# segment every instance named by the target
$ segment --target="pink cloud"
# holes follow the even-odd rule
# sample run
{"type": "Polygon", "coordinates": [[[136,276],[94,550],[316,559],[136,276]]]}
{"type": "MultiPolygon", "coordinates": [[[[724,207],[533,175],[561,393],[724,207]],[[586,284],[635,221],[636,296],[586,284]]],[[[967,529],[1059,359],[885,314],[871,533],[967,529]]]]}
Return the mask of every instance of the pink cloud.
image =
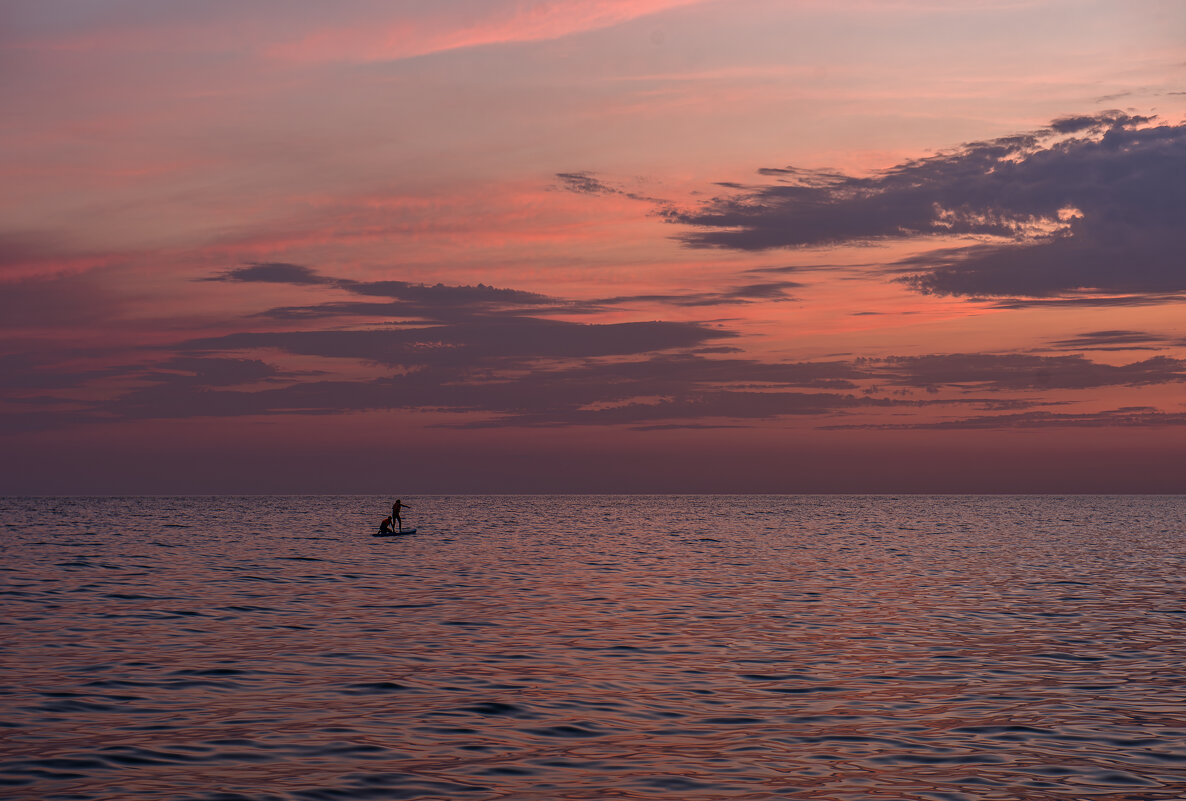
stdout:
{"type": "Polygon", "coordinates": [[[297,39],[283,42],[268,48],[267,53],[276,58],[301,62],[393,60],[470,47],[504,43],[544,41],[576,33],[604,28],[669,9],[698,4],[704,0],[570,0],[566,2],[547,1],[531,3],[491,3],[484,5],[480,16],[446,13],[414,20],[406,19],[369,26],[354,25],[317,31],[297,39]]]}

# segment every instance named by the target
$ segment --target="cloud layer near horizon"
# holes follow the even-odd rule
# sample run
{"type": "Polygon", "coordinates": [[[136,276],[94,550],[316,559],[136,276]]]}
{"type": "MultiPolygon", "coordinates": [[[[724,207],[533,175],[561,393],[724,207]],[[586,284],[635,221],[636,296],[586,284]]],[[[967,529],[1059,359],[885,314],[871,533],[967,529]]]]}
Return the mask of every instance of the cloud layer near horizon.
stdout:
{"type": "MultiPolygon", "coordinates": [[[[109,357],[102,368],[93,367],[97,349],[4,358],[9,404],[6,431],[135,420],[287,415],[325,415],[381,410],[430,411],[456,417],[434,425],[468,428],[562,426],[628,426],[642,430],[743,426],[789,418],[817,418],[819,426],[959,427],[1065,425],[1112,424],[1176,425],[1174,415],[1057,414],[1016,411],[1065,402],[1066,392],[1186,383],[1186,360],[1161,355],[1118,365],[1094,361],[1080,354],[958,353],[787,362],[734,355],[738,332],[722,325],[688,321],[574,322],[545,315],[602,313],[637,300],[635,296],[579,302],[505,288],[342,279],[291,263],[253,263],[208,276],[198,284],[283,285],[318,294],[378,296],[386,301],[373,304],[332,300],[300,307],[277,307],[223,324],[238,330],[126,350],[122,361],[109,357]],[[895,411],[921,417],[916,423],[837,423],[835,418],[895,411]],[[952,420],[949,413],[967,407],[1005,413],[952,420]],[[300,368],[301,361],[320,359],[321,369],[300,368]],[[109,387],[100,400],[92,397],[97,386],[109,387]]],[[[1095,331],[1049,345],[1057,349],[1168,346],[1171,341],[1143,331],[1095,331]]],[[[720,294],[742,304],[780,289],[745,287],[720,294]]],[[[677,309],[706,302],[678,294],[661,300],[677,309]]]]}

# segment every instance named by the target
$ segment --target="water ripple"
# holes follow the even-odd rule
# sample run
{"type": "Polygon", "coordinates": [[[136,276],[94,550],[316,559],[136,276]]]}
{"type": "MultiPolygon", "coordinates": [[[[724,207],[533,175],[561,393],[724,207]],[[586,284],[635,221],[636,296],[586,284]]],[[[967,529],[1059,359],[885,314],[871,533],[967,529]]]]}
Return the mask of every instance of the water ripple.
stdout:
{"type": "Polygon", "coordinates": [[[418,536],[393,543],[368,536],[389,498],[36,498],[0,500],[0,622],[6,635],[0,689],[0,791],[15,798],[290,801],[306,799],[813,799],[817,801],[1182,801],[1186,796],[1186,498],[689,497],[506,497],[418,498],[418,536]]]}

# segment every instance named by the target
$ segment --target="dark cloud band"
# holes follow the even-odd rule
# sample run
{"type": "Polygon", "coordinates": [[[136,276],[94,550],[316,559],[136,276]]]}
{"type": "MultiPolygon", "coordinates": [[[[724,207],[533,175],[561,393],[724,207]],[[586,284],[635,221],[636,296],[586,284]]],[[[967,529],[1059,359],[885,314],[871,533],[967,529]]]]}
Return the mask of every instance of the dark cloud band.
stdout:
{"type": "Polygon", "coordinates": [[[1152,126],[1150,118],[1109,112],[1097,115],[1064,118],[1039,131],[965,145],[953,151],[902,164],[868,177],[786,168],[761,170],[778,183],[750,188],[691,210],[667,212],[668,220],[692,229],[680,237],[687,245],[751,251],[785,247],[851,244],[872,240],[978,237],[989,241],[932,251],[892,266],[892,273],[919,292],[974,297],[1059,298],[1069,295],[1125,295],[1145,300],[1186,290],[1186,124],[1152,126]]]}

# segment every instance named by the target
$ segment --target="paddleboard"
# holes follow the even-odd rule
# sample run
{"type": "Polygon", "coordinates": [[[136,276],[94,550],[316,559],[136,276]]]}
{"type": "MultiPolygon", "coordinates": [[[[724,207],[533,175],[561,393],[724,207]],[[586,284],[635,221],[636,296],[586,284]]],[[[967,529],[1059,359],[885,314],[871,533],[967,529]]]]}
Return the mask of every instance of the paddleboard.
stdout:
{"type": "Polygon", "coordinates": [[[377,532],[371,535],[375,537],[384,537],[408,535],[416,533],[416,528],[410,528],[397,532],[391,532],[387,533],[377,532]]]}

